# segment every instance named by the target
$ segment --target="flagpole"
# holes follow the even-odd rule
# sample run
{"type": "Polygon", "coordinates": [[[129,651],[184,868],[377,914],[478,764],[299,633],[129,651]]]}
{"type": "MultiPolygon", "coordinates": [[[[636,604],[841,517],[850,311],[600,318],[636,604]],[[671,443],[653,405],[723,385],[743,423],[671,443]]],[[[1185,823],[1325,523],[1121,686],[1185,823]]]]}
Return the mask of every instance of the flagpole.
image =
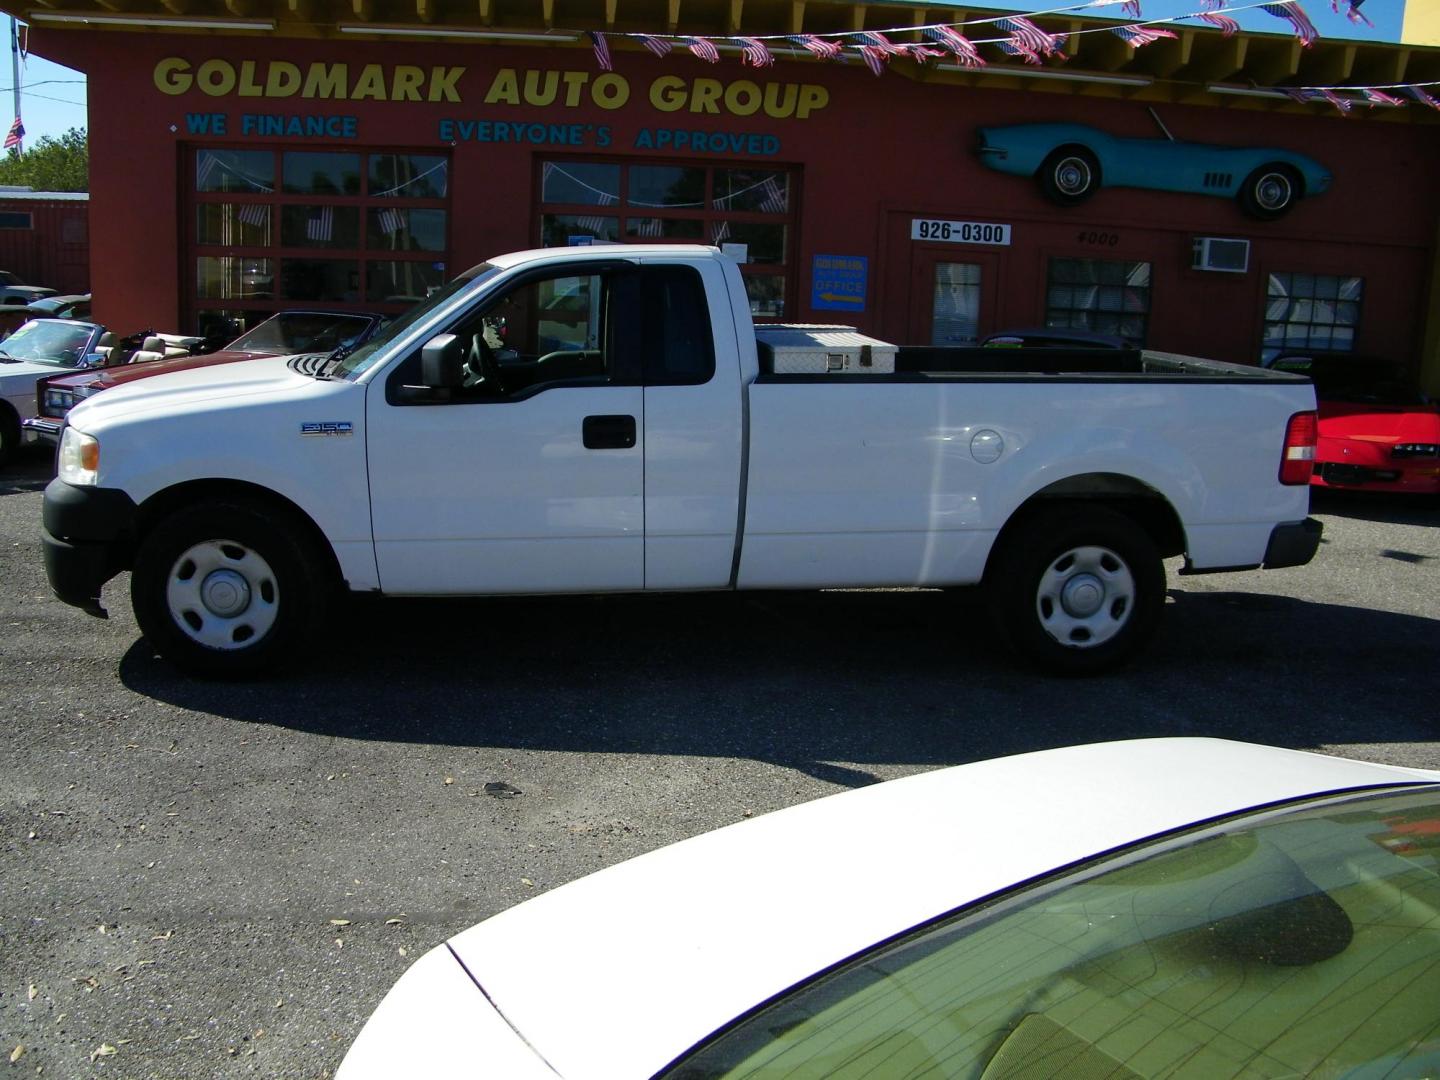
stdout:
{"type": "MultiPolygon", "coordinates": [[[[12,70],[12,85],[14,109],[14,117],[19,118],[21,114],[21,100],[18,25],[16,18],[11,15],[12,70]]],[[[23,153],[23,134],[21,141],[17,141],[15,148],[18,155],[23,153]]]]}

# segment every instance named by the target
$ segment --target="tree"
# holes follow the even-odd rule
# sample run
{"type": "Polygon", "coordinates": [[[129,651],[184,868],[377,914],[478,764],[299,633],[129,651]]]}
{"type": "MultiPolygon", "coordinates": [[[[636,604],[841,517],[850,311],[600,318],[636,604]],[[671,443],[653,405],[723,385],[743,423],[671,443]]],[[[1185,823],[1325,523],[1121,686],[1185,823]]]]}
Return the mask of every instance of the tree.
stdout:
{"type": "Polygon", "coordinates": [[[42,136],[22,154],[9,153],[0,158],[0,185],[28,186],[37,191],[60,191],[71,192],[88,191],[88,139],[86,129],[72,128],[58,138],[42,136]]]}

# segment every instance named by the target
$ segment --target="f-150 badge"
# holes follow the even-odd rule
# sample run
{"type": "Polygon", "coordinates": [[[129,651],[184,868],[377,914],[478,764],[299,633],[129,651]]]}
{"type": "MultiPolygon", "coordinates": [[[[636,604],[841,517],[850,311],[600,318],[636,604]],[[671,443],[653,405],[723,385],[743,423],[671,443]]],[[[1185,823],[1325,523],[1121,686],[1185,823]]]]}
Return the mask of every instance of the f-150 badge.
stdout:
{"type": "Polygon", "coordinates": [[[317,436],[353,436],[353,422],[347,421],[320,421],[318,422],[302,422],[300,434],[305,437],[317,436]]]}

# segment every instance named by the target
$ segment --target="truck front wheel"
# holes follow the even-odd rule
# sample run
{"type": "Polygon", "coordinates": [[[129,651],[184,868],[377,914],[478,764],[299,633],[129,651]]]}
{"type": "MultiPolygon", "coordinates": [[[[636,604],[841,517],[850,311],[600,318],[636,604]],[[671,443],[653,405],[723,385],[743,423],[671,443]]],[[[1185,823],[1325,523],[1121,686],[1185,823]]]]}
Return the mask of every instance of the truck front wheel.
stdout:
{"type": "Polygon", "coordinates": [[[1120,665],[1148,640],[1164,602],[1165,574],[1162,559],[1148,534],[1130,518],[1109,508],[1059,505],[1034,512],[1008,532],[986,575],[986,588],[993,615],[1012,647],[1043,669],[1062,675],[1094,675],[1120,665]]]}
{"type": "Polygon", "coordinates": [[[242,499],[225,499],[194,504],[165,518],[146,536],[137,552],[132,579],[132,603],[139,627],[161,655],[185,671],[205,677],[240,677],[273,669],[301,654],[301,646],[323,630],[332,576],[307,536],[285,513],[242,499]]]}

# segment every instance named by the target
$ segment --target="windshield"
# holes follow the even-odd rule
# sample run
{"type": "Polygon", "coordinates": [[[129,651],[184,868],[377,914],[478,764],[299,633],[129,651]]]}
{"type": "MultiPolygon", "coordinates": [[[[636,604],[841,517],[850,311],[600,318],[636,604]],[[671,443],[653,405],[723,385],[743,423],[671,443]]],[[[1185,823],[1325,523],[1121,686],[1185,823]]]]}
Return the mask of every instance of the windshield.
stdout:
{"type": "Polygon", "coordinates": [[[486,263],[473,267],[450,282],[426,300],[389,323],[374,337],[346,356],[330,375],[350,380],[357,378],[373,365],[385,347],[459,292],[476,282],[490,277],[499,272],[498,268],[486,263]]]}
{"type": "Polygon", "coordinates": [[[0,343],[0,351],[14,358],[66,367],[78,366],[94,329],[90,324],[64,322],[49,320],[35,320],[25,324],[0,343]]]}
{"type": "Polygon", "coordinates": [[[280,355],[310,352],[329,352],[340,346],[351,347],[369,330],[374,320],[367,317],[329,313],[287,312],[275,315],[228,345],[226,349],[270,353],[280,355]]]}

